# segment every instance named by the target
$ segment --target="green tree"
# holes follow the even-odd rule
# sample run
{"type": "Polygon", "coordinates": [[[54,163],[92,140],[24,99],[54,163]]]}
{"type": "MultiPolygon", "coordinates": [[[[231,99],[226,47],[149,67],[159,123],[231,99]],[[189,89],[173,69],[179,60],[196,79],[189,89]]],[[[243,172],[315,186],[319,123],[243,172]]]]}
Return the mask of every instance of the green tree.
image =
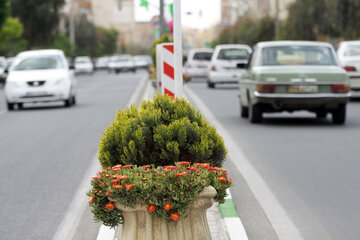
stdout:
{"type": "Polygon", "coordinates": [[[118,32],[114,29],[109,29],[101,27],[96,27],[97,48],[96,52],[96,56],[111,55],[115,53],[117,48],[117,46],[118,32]]]}
{"type": "Polygon", "coordinates": [[[75,36],[76,42],[76,55],[86,55],[95,56],[97,51],[97,46],[98,42],[97,39],[96,28],[93,23],[89,22],[86,17],[87,16],[82,16],[76,20],[76,32],[75,36]]]}
{"type": "Polygon", "coordinates": [[[55,37],[53,45],[50,48],[58,49],[63,50],[66,56],[72,56],[73,54],[73,47],[71,42],[68,37],[62,34],[59,34],[55,37]]]}
{"type": "Polygon", "coordinates": [[[12,18],[8,18],[3,26],[0,31],[0,51],[2,55],[11,56],[13,56],[17,54],[17,53],[26,49],[26,42],[27,41],[22,38],[21,37],[23,33],[23,25],[16,19],[12,18]]]}
{"type": "Polygon", "coordinates": [[[169,38],[168,34],[163,34],[160,38],[154,41],[152,49],[152,57],[154,65],[156,66],[156,45],[161,43],[172,42],[173,42],[173,40],[169,38]]]}
{"type": "Polygon", "coordinates": [[[2,28],[5,23],[5,22],[9,15],[10,9],[9,4],[9,0],[0,0],[0,29],[2,28]]]}
{"type": "Polygon", "coordinates": [[[12,0],[11,2],[12,14],[14,17],[18,17],[24,26],[24,36],[28,42],[28,48],[31,48],[35,46],[42,46],[52,44],[54,39],[57,34],[57,28],[59,21],[59,11],[65,2],[64,0],[12,0]]]}

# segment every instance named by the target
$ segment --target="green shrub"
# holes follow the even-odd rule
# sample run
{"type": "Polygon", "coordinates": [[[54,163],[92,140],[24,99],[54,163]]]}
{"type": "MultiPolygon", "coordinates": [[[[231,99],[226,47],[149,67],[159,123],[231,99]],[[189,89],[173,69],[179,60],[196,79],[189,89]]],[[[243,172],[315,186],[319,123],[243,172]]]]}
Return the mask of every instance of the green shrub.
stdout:
{"type": "Polygon", "coordinates": [[[226,151],[223,140],[217,133],[216,129],[208,124],[199,112],[194,109],[187,100],[175,98],[174,100],[169,97],[158,94],[154,97],[153,101],[143,101],[139,110],[135,105],[117,113],[115,121],[109,126],[102,137],[99,149],[99,160],[103,168],[110,167],[119,164],[147,165],[151,164],[158,166],[172,165],[176,162],[183,161],[209,163],[213,166],[220,167],[226,155],[226,151]]]}

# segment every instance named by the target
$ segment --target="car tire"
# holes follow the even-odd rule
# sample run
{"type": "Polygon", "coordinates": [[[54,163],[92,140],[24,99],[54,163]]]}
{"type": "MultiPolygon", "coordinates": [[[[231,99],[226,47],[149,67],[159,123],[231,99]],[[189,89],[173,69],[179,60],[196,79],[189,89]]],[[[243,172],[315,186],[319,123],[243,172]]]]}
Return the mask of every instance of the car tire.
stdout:
{"type": "Polygon", "coordinates": [[[327,116],[327,112],[316,112],[316,118],[319,119],[325,119],[327,116]]]}
{"type": "Polygon", "coordinates": [[[115,70],[115,73],[118,74],[120,73],[120,70],[115,70]]]}
{"type": "Polygon", "coordinates": [[[240,104],[240,114],[242,118],[248,118],[249,114],[249,108],[244,106],[240,104]]]}
{"type": "Polygon", "coordinates": [[[70,98],[64,101],[65,104],[65,107],[71,107],[73,102],[72,99],[73,101],[72,97],[68,97],[70,98]]]}
{"type": "Polygon", "coordinates": [[[135,73],[136,73],[136,69],[133,69],[132,72],[135,73]]]}
{"type": "Polygon", "coordinates": [[[11,103],[7,102],[7,107],[8,111],[13,111],[14,109],[14,103],[11,103]]]}
{"type": "Polygon", "coordinates": [[[23,109],[23,103],[17,103],[18,109],[23,109]]]}
{"type": "Polygon", "coordinates": [[[253,123],[261,123],[262,121],[262,110],[260,105],[258,104],[251,104],[251,102],[248,111],[248,117],[250,122],[253,123]]]}
{"type": "Polygon", "coordinates": [[[346,104],[340,104],[338,108],[332,112],[332,122],[335,124],[344,124],[346,119],[346,104]]]}
{"type": "Polygon", "coordinates": [[[72,96],[72,105],[76,105],[76,97],[74,96],[72,96]]]}
{"type": "Polygon", "coordinates": [[[211,88],[215,88],[215,83],[208,81],[208,87],[211,88]]]}

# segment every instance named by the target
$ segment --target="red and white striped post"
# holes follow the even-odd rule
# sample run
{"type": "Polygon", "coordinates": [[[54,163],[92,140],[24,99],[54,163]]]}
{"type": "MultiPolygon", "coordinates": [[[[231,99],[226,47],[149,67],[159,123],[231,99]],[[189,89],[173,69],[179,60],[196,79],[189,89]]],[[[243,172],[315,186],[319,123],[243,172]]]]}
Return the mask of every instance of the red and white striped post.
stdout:
{"type": "Polygon", "coordinates": [[[181,5],[180,0],[174,0],[174,43],[166,43],[158,44],[156,48],[157,56],[157,72],[159,73],[157,79],[157,88],[161,85],[161,93],[173,97],[183,97],[183,86],[182,63],[182,43],[181,20],[181,5]]]}

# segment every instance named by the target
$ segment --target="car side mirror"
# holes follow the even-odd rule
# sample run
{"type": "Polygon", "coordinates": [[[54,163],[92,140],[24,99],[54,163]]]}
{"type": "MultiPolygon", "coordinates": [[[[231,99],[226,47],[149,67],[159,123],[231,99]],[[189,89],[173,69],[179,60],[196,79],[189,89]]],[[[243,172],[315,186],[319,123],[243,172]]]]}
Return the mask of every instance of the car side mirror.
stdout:
{"type": "Polygon", "coordinates": [[[249,67],[248,63],[238,63],[237,66],[237,68],[242,69],[248,69],[249,67]]]}

